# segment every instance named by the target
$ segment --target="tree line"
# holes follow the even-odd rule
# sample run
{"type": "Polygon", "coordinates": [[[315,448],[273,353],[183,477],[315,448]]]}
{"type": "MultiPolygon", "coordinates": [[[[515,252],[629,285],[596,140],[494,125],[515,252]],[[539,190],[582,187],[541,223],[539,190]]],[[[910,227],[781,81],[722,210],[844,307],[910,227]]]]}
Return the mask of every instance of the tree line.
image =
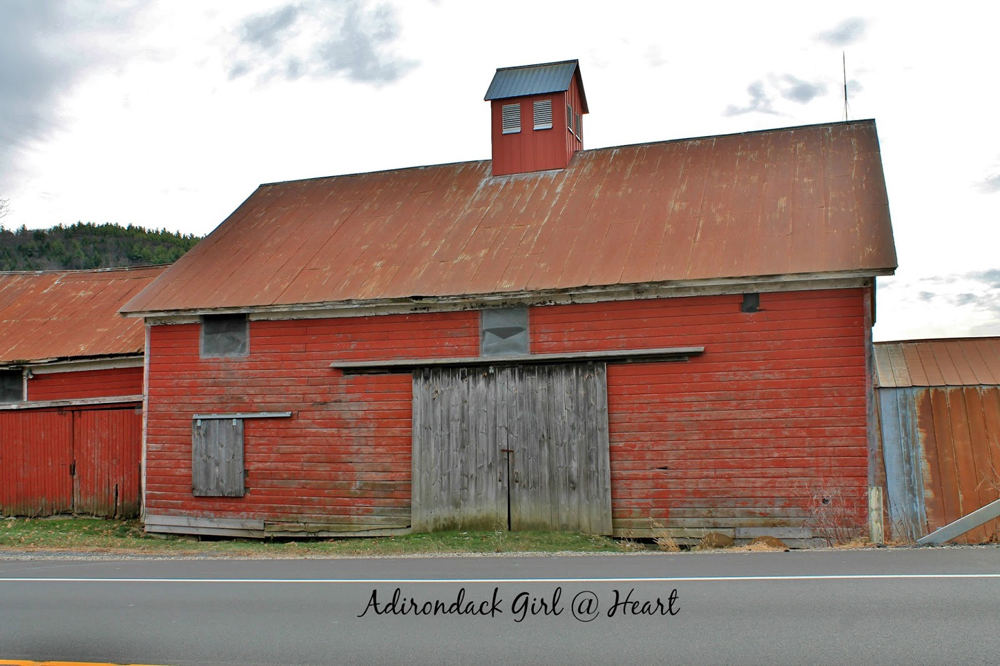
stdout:
{"type": "Polygon", "coordinates": [[[150,230],[134,225],[79,223],[68,226],[59,226],[44,230],[28,230],[24,225],[13,231],[0,228],[0,271],[19,271],[108,268],[173,263],[199,241],[199,237],[162,230],[150,230]]]}

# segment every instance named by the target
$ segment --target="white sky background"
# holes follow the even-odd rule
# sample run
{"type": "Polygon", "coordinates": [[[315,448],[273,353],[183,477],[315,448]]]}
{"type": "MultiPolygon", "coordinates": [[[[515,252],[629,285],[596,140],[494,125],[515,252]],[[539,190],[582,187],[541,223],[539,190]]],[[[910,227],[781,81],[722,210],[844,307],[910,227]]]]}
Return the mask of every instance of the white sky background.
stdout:
{"type": "Polygon", "coordinates": [[[11,201],[4,227],[42,228],[79,221],[114,222],[206,235],[261,183],[399,167],[489,158],[489,105],[482,98],[497,67],[579,58],[591,112],[585,119],[587,148],[843,120],[841,52],[846,50],[851,118],[877,120],[900,267],[895,277],[879,279],[877,339],[1000,334],[1000,88],[996,76],[998,2],[645,2],[414,0],[390,2],[339,1],[161,1],[112,3],[0,0],[0,197],[11,201]]]}

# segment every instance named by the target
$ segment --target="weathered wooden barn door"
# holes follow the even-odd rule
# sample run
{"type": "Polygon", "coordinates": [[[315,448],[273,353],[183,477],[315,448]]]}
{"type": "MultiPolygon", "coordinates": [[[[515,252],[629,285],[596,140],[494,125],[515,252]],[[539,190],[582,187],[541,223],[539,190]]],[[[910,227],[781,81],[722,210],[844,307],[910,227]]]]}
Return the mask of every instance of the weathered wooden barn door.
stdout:
{"type": "Polygon", "coordinates": [[[511,466],[510,486],[511,530],[563,530],[597,534],[612,534],[606,368],[605,364],[570,364],[562,365],[507,367],[508,444],[511,466]]]}
{"type": "Polygon", "coordinates": [[[565,365],[419,369],[413,373],[413,452],[412,525],[415,530],[465,529],[566,530],[611,534],[611,503],[605,366],[601,364],[572,364],[565,365]]]}
{"type": "Polygon", "coordinates": [[[74,445],[75,471],[73,491],[73,513],[105,517],[133,517],[139,514],[139,471],[141,448],[141,411],[134,407],[127,408],[80,410],[74,412],[74,445]]]}

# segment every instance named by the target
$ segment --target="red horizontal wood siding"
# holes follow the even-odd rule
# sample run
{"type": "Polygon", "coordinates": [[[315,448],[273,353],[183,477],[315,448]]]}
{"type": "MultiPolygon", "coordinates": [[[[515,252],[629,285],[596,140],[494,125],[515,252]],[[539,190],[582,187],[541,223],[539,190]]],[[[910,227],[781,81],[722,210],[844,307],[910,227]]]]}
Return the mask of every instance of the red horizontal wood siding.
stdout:
{"type": "Polygon", "coordinates": [[[533,354],[649,347],[704,346],[707,351],[685,362],[608,365],[609,424],[611,448],[613,518],[617,533],[647,533],[651,527],[730,529],[779,526],[811,529],[816,533],[857,530],[863,525],[867,475],[867,453],[863,289],[852,289],[760,294],[760,312],[741,313],[741,294],[532,308],[530,312],[531,346],[533,354]]]}
{"type": "MultiPolygon", "coordinates": [[[[760,312],[742,313],[740,294],[530,308],[531,353],[548,353],[704,345],[706,352],[687,361],[608,365],[613,517],[617,532],[647,533],[651,527],[725,529],[768,527],[810,528],[817,532],[861,527],[867,480],[864,292],[861,288],[760,294],[760,312]]],[[[262,519],[274,523],[314,523],[347,530],[409,525],[411,458],[411,380],[409,374],[346,376],[328,367],[332,361],[477,356],[478,312],[456,312],[332,319],[251,322],[248,358],[199,359],[199,325],[160,325],[151,327],[146,505],[150,514],[262,519]],[[248,419],[245,423],[246,496],[241,498],[194,498],[191,493],[191,419],[195,413],[291,410],[291,419],[248,419]]]]}
{"type": "Polygon", "coordinates": [[[28,389],[27,400],[32,401],[41,401],[139,395],[143,394],[143,367],[137,367],[44,374],[37,374],[28,380],[28,389]]]}
{"type": "Polygon", "coordinates": [[[409,374],[346,376],[328,366],[332,361],[424,357],[475,356],[478,352],[478,312],[462,312],[331,319],[250,322],[249,356],[243,358],[199,359],[199,324],[152,326],[150,333],[149,389],[147,435],[146,504],[149,514],[261,519],[274,522],[326,524],[342,530],[407,527],[409,523],[411,460],[411,379],[409,374]],[[244,439],[247,491],[243,498],[192,497],[191,489],[191,419],[194,414],[291,410],[291,419],[246,419],[244,439]]]}

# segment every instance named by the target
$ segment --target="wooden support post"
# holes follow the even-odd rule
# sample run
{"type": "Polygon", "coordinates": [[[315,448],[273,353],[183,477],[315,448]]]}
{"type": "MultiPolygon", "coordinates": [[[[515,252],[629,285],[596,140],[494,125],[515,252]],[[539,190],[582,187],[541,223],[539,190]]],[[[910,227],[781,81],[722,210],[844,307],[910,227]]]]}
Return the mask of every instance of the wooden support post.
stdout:
{"type": "Polygon", "coordinates": [[[871,543],[880,544],[884,544],[883,503],[883,488],[880,486],[870,486],[868,494],[869,504],[869,539],[871,543]]]}

